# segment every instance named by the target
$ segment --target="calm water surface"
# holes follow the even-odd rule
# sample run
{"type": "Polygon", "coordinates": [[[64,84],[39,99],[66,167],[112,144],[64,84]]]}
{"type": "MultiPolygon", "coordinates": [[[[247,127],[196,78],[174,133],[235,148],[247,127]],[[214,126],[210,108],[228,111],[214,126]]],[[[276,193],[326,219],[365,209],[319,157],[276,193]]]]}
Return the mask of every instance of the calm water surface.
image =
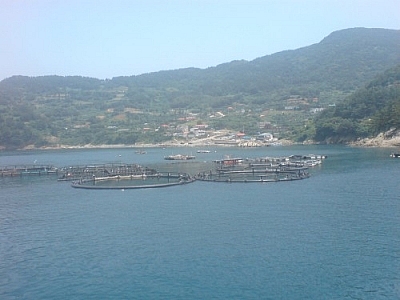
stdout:
{"type": "Polygon", "coordinates": [[[145,155],[135,154],[133,149],[47,151],[0,153],[0,165],[27,164],[52,164],[59,166],[116,162],[138,163],[173,171],[185,171],[228,154],[243,157],[277,156],[314,153],[328,155],[322,166],[312,170],[312,176],[307,180],[276,183],[241,183],[233,184],[198,182],[182,186],[159,189],[135,190],[90,190],[72,189],[69,182],[57,182],[55,177],[0,178],[0,299],[400,299],[400,159],[391,159],[389,149],[359,149],[335,146],[297,146],[249,149],[229,148],[212,148],[210,154],[197,154],[194,148],[150,148],[145,155]],[[195,162],[179,164],[163,161],[164,155],[179,154],[196,154],[195,162]]]}

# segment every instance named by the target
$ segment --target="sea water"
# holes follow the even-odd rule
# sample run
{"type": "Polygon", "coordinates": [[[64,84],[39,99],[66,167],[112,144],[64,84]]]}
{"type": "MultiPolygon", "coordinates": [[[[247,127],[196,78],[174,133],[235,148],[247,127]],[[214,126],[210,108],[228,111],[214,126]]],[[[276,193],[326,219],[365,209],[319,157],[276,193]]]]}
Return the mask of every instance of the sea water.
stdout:
{"type": "Polygon", "coordinates": [[[233,148],[210,148],[211,153],[195,153],[195,148],[148,148],[146,154],[135,154],[134,149],[71,150],[48,151],[0,152],[0,165],[31,164],[52,164],[56,166],[118,162],[135,163],[172,171],[186,171],[227,155],[244,158],[315,153],[329,156],[320,166],[311,170],[311,177],[300,181],[269,183],[223,183],[195,182],[187,185],[156,189],[134,190],[85,190],[72,188],[69,182],[58,182],[55,176],[0,177],[0,299],[400,299],[400,159],[389,158],[390,149],[364,149],[339,146],[295,146],[247,149],[233,148]],[[178,153],[196,155],[196,160],[191,162],[168,162],[163,160],[164,156],[178,153]]]}

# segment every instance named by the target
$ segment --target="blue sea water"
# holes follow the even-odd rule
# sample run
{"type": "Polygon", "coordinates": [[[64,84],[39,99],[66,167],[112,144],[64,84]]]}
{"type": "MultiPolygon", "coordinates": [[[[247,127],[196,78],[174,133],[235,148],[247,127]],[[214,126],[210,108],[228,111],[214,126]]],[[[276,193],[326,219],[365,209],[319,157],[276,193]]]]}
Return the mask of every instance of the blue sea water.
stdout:
{"type": "Polygon", "coordinates": [[[149,148],[144,155],[135,154],[133,149],[69,150],[50,151],[0,152],[0,165],[27,164],[37,163],[61,166],[115,162],[138,163],[170,170],[185,171],[195,165],[221,158],[226,154],[238,157],[282,156],[293,154],[323,154],[328,156],[321,166],[311,170],[312,176],[306,180],[275,183],[218,183],[196,182],[187,185],[158,189],[132,190],[85,190],[72,188],[68,182],[58,182],[54,176],[0,177],[0,299],[400,299],[400,159],[389,158],[390,149],[364,149],[339,146],[295,146],[247,149],[233,148],[212,148],[212,153],[196,154],[196,162],[174,163],[164,161],[163,156],[177,153],[188,154],[196,149],[184,148],[149,148]]]}

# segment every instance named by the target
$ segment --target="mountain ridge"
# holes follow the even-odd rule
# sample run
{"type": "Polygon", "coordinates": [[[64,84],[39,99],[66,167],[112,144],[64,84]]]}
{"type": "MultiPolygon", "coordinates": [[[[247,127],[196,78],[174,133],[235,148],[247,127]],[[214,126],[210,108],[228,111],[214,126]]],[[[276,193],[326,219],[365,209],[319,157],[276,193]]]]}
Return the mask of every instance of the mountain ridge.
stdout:
{"type": "Polygon", "coordinates": [[[257,65],[261,61],[265,61],[271,58],[271,57],[276,58],[280,56],[286,56],[286,54],[291,53],[300,52],[317,45],[331,45],[336,43],[336,46],[344,46],[341,44],[337,45],[337,42],[341,42],[344,38],[356,40],[359,42],[366,42],[371,41],[371,35],[375,41],[378,37],[386,40],[386,42],[394,44],[398,46],[400,42],[400,30],[395,29],[373,28],[356,27],[352,28],[338,30],[331,33],[325,37],[319,42],[314,44],[294,49],[280,51],[250,60],[239,59],[228,62],[224,62],[215,66],[211,66],[206,68],[189,67],[167,70],[162,70],[135,75],[119,76],[112,77],[111,79],[99,79],[95,77],[75,75],[69,76],[55,75],[57,74],[50,75],[34,76],[14,75],[0,81],[1,82],[8,79],[21,77],[34,78],[39,78],[55,76],[66,78],[70,77],[72,78],[77,77],[94,79],[105,82],[120,78],[133,78],[153,76],[153,75],[166,72],[185,72],[189,70],[192,71],[207,71],[224,67],[229,66],[231,67],[240,66],[247,63],[257,65]],[[397,41],[393,41],[393,34],[398,35],[397,41]]]}

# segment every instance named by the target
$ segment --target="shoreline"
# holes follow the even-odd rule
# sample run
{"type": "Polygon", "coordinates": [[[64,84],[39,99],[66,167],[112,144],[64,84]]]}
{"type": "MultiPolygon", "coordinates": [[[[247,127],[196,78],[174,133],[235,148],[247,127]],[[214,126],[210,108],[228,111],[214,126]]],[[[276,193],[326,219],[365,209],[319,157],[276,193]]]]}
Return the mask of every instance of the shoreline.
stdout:
{"type": "MultiPolygon", "coordinates": [[[[207,142],[197,141],[184,142],[170,141],[162,143],[150,144],[145,143],[131,144],[102,144],[96,145],[92,144],[80,145],[66,145],[60,144],[52,146],[35,147],[34,145],[30,145],[20,149],[9,150],[4,147],[0,147],[0,151],[13,151],[56,150],[64,150],[87,149],[134,149],[155,148],[184,147],[193,148],[225,147],[227,148],[230,147],[253,148],[260,147],[268,147],[272,146],[271,144],[261,143],[252,143],[254,144],[237,142],[233,143],[218,143],[210,142],[208,139],[207,142]]],[[[297,143],[287,140],[278,140],[279,146],[284,146],[293,145],[297,143]]]]}
{"type": "Polygon", "coordinates": [[[381,148],[393,148],[400,147],[400,130],[394,129],[388,130],[390,131],[380,133],[376,136],[377,137],[360,139],[351,143],[348,143],[352,146],[359,147],[364,147],[368,148],[372,147],[381,148]]]}
{"type": "MultiPolygon", "coordinates": [[[[131,144],[100,144],[96,145],[92,144],[80,145],[66,145],[60,144],[52,146],[35,147],[33,144],[19,149],[8,149],[4,146],[0,146],[0,152],[5,151],[20,151],[55,150],[68,150],[91,149],[134,149],[157,148],[181,147],[184,148],[201,148],[218,147],[225,148],[234,147],[245,148],[268,147],[281,146],[304,145],[318,145],[319,143],[312,142],[310,141],[302,143],[297,143],[290,140],[278,140],[277,144],[259,143],[240,143],[239,141],[234,143],[215,143],[208,140],[206,141],[194,141],[186,142],[170,141],[162,143],[149,144],[145,143],[131,144]]],[[[345,144],[352,147],[377,148],[400,148],[400,130],[381,133],[375,137],[359,139],[355,141],[345,144]]]]}

